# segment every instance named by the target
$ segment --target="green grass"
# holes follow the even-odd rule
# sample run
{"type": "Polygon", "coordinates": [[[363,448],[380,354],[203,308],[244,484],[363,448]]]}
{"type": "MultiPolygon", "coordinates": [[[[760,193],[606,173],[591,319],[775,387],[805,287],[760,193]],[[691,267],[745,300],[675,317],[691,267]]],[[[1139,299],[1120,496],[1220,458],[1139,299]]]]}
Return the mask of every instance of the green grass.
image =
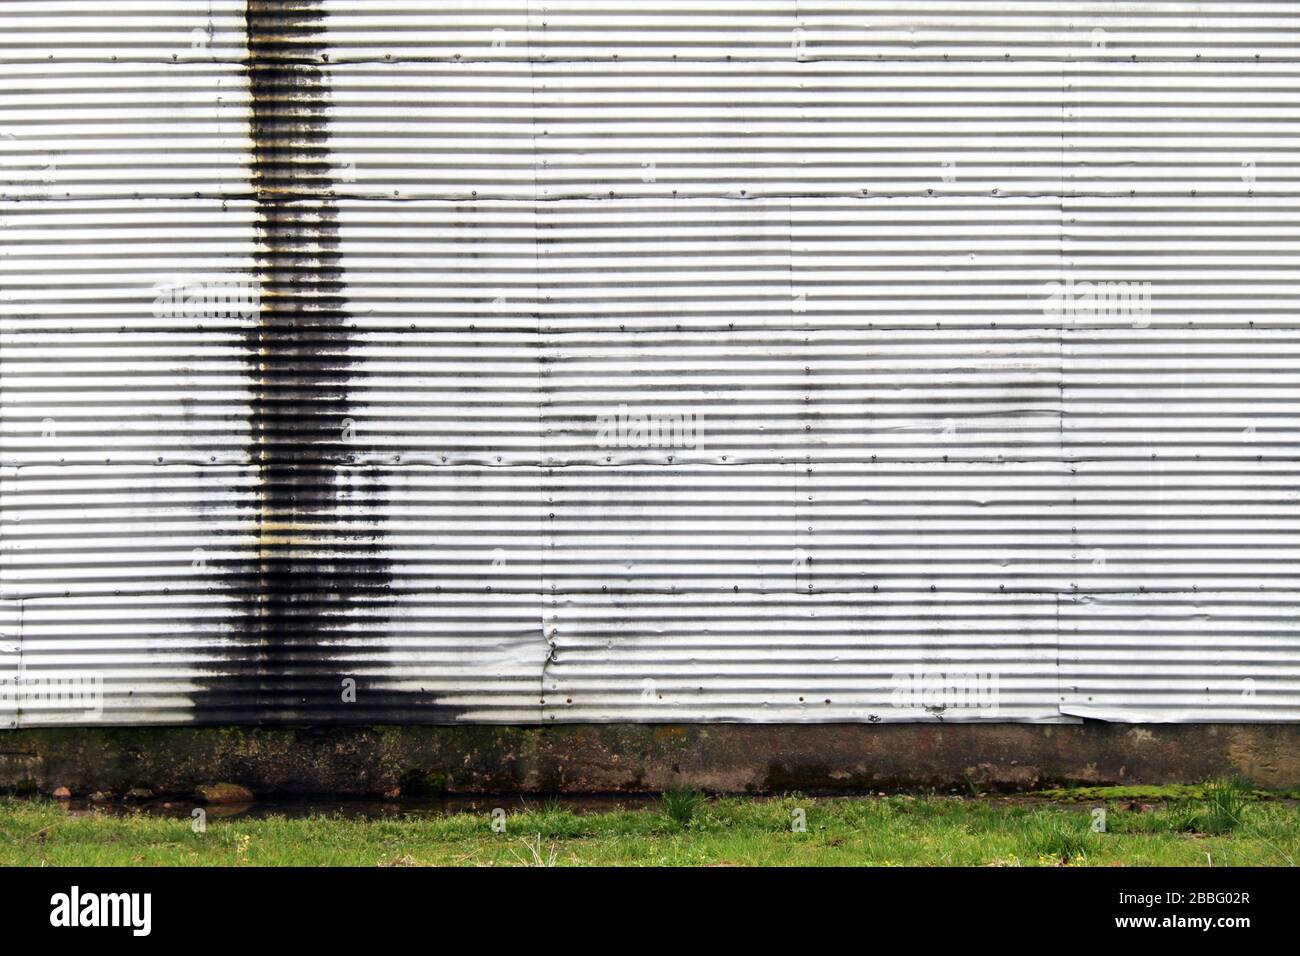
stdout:
{"type": "Polygon", "coordinates": [[[1100,843],[1100,834],[1092,834],[1089,827],[1089,817],[1079,814],[1068,814],[1058,812],[1043,814],[1026,821],[1025,832],[1026,844],[1035,852],[1038,859],[1064,863],[1086,861],[1095,845],[1100,843]]]}
{"type": "Polygon", "coordinates": [[[1192,866],[1293,865],[1300,852],[1300,809],[1290,803],[1258,799],[1234,784],[1223,798],[1184,799],[1143,810],[1122,801],[1106,803],[1106,832],[1091,831],[1092,806],[1008,798],[907,797],[865,798],[695,798],[687,824],[680,823],[661,805],[580,815],[552,801],[509,814],[505,833],[493,833],[489,813],[421,814],[376,819],[336,816],[244,818],[209,818],[206,833],[192,833],[188,817],[173,819],[144,814],[70,813],[57,802],[26,798],[0,799],[0,864],[7,865],[660,865],[1069,865],[1192,866]],[[806,821],[806,833],[791,829],[800,809],[806,821]],[[1229,812],[1235,819],[1230,829],[1216,830],[1229,812]]]}
{"type": "Polygon", "coordinates": [[[706,795],[695,789],[671,789],[663,793],[663,799],[664,811],[671,820],[680,827],[686,827],[691,823],[696,814],[706,801],[706,795]]]}
{"type": "Polygon", "coordinates": [[[1201,828],[1208,833],[1220,834],[1233,831],[1244,824],[1243,818],[1251,798],[1250,786],[1236,778],[1222,780],[1215,780],[1207,784],[1205,797],[1206,807],[1201,828]]]}

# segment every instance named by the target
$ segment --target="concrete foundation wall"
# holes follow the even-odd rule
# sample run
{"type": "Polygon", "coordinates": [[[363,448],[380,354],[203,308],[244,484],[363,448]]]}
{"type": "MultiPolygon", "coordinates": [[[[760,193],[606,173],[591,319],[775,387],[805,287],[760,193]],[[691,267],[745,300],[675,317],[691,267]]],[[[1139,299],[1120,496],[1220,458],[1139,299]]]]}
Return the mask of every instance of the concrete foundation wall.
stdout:
{"type": "Polygon", "coordinates": [[[261,795],[320,794],[365,795],[401,789],[405,795],[515,791],[580,793],[659,791],[672,786],[693,786],[717,792],[811,791],[978,785],[987,789],[1023,789],[1062,784],[1155,784],[1199,781],[1206,777],[1239,774],[1264,787],[1300,788],[1300,725],[1130,725],[1087,722],[1081,725],[695,725],[611,725],[532,728],[476,726],[280,728],[64,728],[0,732],[0,788],[46,791],[65,785],[75,791],[144,787],[159,792],[188,792],[203,783],[241,783],[261,795]]]}

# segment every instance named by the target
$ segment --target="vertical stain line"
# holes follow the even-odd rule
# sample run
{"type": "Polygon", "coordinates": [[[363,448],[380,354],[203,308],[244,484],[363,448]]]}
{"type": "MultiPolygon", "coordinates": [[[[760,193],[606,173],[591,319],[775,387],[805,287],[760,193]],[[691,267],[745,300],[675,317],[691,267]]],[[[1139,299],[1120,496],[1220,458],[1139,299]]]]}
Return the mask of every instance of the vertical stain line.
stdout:
{"type": "Polygon", "coordinates": [[[328,58],[322,0],[247,0],[246,17],[253,151],[251,176],[257,216],[257,267],[261,306],[243,341],[255,393],[250,403],[250,456],[257,471],[255,492],[256,552],[239,573],[241,607],[234,650],[195,702],[198,720],[362,720],[383,702],[360,691],[357,705],[342,701],[341,681],[383,653],[392,574],[380,543],[386,499],[382,481],[354,465],[352,388],[361,376],[353,318],[347,311],[336,202],[332,194],[329,137],[329,79],[322,65],[328,58]],[[342,648],[341,637],[357,640],[342,648]]]}

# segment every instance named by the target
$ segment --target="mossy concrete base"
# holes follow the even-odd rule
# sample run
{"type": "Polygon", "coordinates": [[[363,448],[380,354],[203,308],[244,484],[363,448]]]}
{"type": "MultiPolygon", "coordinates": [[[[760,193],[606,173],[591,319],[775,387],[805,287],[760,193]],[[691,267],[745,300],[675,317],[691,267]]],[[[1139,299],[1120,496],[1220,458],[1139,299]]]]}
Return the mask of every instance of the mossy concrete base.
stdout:
{"type": "Polygon", "coordinates": [[[1067,785],[1188,783],[1237,773],[1264,788],[1300,788],[1300,725],[1127,725],[1087,722],[1080,725],[883,725],[631,724],[534,727],[453,726],[75,728],[0,731],[0,789],[50,792],[63,785],[76,792],[138,788],[178,794],[215,781],[242,784],[262,796],[302,794],[369,795],[400,788],[405,795],[490,792],[653,792],[680,785],[720,792],[851,791],[914,787],[1012,789],[1067,785]]]}

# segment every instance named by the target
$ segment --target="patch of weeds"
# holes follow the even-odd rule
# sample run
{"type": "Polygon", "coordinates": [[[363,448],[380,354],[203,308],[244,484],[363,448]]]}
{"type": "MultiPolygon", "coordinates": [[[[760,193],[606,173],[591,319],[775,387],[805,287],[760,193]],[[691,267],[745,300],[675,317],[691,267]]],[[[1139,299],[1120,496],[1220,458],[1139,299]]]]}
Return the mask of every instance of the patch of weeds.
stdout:
{"type": "Polygon", "coordinates": [[[705,794],[692,788],[674,788],[664,791],[662,798],[665,812],[674,823],[683,828],[690,824],[706,800],[705,794]]]}
{"type": "Polygon", "coordinates": [[[1134,833],[1194,833],[1216,835],[1230,833],[1242,826],[1254,795],[1250,785],[1236,777],[1212,780],[1196,788],[1197,797],[1189,799],[1182,799],[1147,813],[1120,813],[1112,817],[1116,831],[1134,833]]]}
{"type": "Polygon", "coordinates": [[[1128,806],[1111,806],[1107,808],[1106,829],[1108,833],[1138,835],[1175,834],[1196,831],[1195,811],[1180,805],[1139,806],[1135,803],[1128,806]]]}
{"type": "Polygon", "coordinates": [[[844,825],[854,828],[886,825],[899,813],[906,812],[906,805],[900,797],[856,800],[846,802],[837,807],[837,817],[844,825]]]}
{"type": "Polygon", "coordinates": [[[1075,819],[1073,815],[1059,814],[1044,815],[1040,813],[1029,817],[1027,839],[1030,852],[1035,856],[1065,863],[1087,859],[1092,843],[1085,818],[1075,819]]]}
{"type": "Polygon", "coordinates": [[[1246,812],[1246,807],[1251,798],[1251,788],[1246,782],[1237,777],[1209,780],[1205,785],[1205,799],[1206,807],[1204,816],[1205,832],[1213,834],[1220,834],[1230,832],[1241,826],[1246,812]]]}
{"type": "Polygon", "coordinates": [[[582,817],[570,810],[562,807],[557,803],[548,803],[542,811],[524,814],[520,822],[525,828],[537,830],[546,836],[552,838],[572,838],[586,835],[589,829],[582,817]]]}
{"type": "Polygon", "coordinates": [[[523,867],[555,867],[558,859],[558,848],[553,844],[548,848],[543,847],[541,834],[537,833],[533,840],[525,839],[519,841],[525,849],[524,856],[511,849],[511,854],[523,867]]]}
{"type": "Polygon", "coordinates": [[[1246,812],[1247,805],[1252,799],[1252,791],[1248,784],[1237,777],[1207,781],[1200,789],[1201,798],[1178,801],[1165,815],[1169,831],[1216,835],[1230,833],[1242,826],[1246,812]]]}

